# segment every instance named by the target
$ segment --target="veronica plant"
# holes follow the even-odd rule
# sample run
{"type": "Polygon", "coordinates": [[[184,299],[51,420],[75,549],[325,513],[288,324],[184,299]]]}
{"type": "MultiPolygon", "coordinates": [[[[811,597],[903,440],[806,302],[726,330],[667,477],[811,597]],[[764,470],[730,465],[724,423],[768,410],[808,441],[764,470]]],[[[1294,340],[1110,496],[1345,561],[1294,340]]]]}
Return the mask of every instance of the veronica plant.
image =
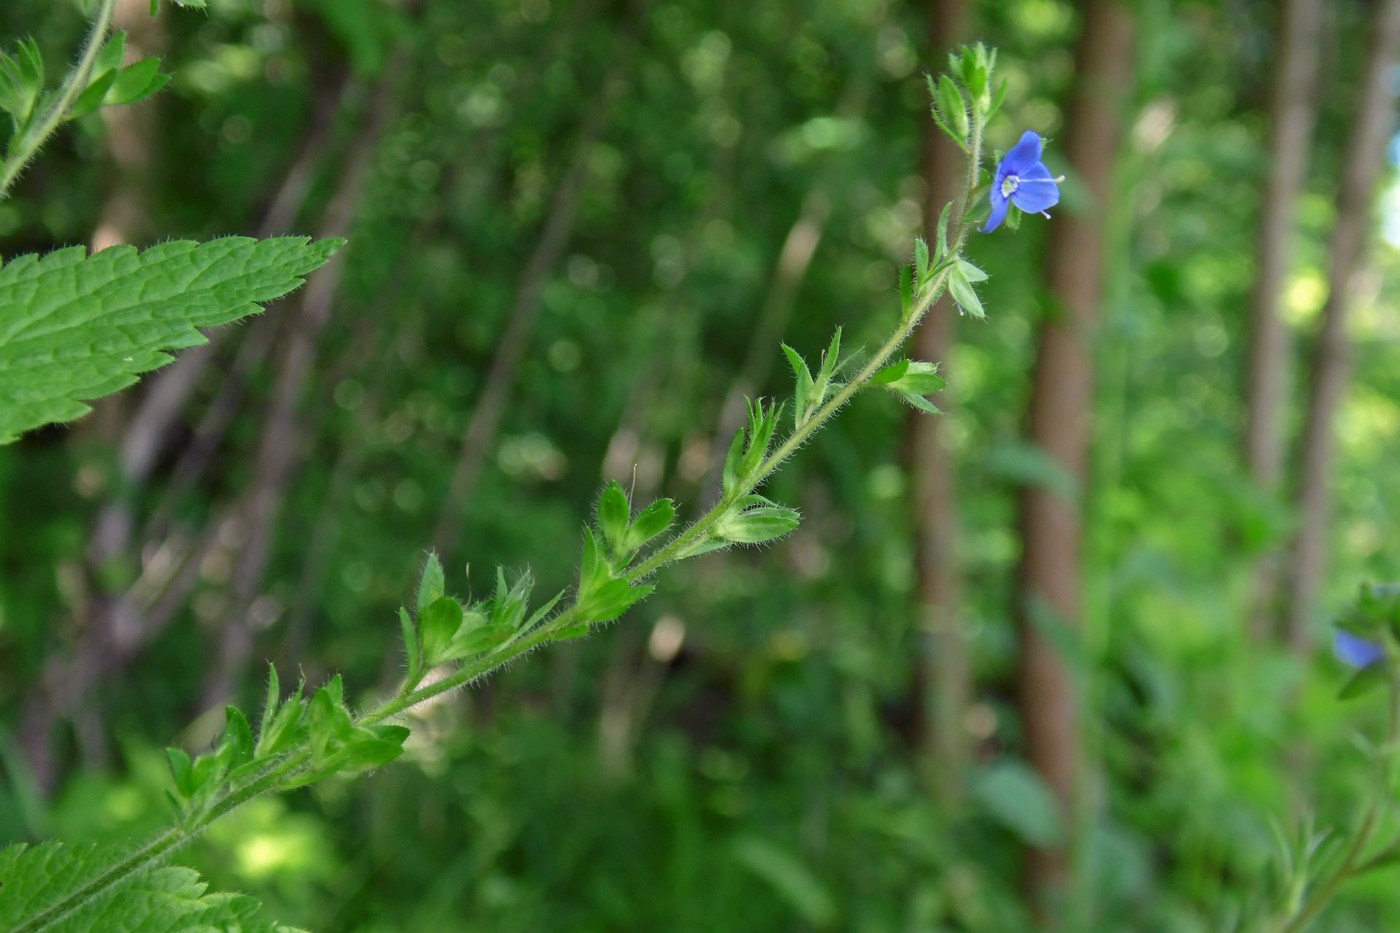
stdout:
{"type": "MultiPolygon", "coordinates": [[[[269,930],[281,928],[255,917],[257,905],[245,897],[206,894],[192,871],[163,866],[173,852],[220,817],[255,797],[313,784],[333,775],[362,773],[398,758],[409,733],[402,716],[417,705],[478,680],[539,647],[581,636],[616,619],[653,591],[658,572],[677,562],[723,548],[774,541],[798,527],[799,511],[763,496],[760,487],[854,397],[869,388],[888,392],[920,410],[936,411],[926,396],[945,386],[935,363],[899,357],[899,349],[942,294],[949,293],[967,313],[984,316],[974,285],[987,276],[963,256],[986,187],[983,160],[985,129],[1000,105],[1005,86],[994,80],[995,53],[978,44],[950,56],[950,73],[929,83],[935,120],[967,154],[966,181],[958,198],[941,211],[931,243],[915,241],[913,266],[902,269],[890,335],[871,352],[843,358],[839,328],[814,367],[791,347],[781,347],[794,372],[794,393],[787,402],[755,399],[727,451],[717,500],[694,520],[677,529],[677,508],[668,498],[639,505],[615,481],[603,488],[593,522],[582,531],[580,572],[574,587],[536,602],[529,572],[510,577],[498,569],[493,592],[487,598],[462,600],[450,594],[437,556],[427,556],[412,609],[398,612],[406,675],[393,695],[362,712],[351,711],[339,676],[312,692],[302,683],[286,695],[275,669],[270,672],[262,715],[253,718],[230,706],[222,736],[211,750],[195,757],[175,748],[167,755],[174,779],[170,799],[177,817],[171,828],[134,849],[78,848],[49,843],[0,851],[0,928],[22,931],[209,927],[269,930]]],[[[1029,133],[1002,163],[993,179],[992,230],[1012,205],[1028,210],[1048,207],[1047,194],[1030,195],[1042,181],[1039,137],[1029,133]],[[1033,137],[1034,166],[1024,161],[1033,137]]],[[[93,264],[113,251],[85,260],[73,253],[15,262],[0,272],[1,319],[41,317],[20,291],[5,293],[6,274],[37,274],[56,262],[93,264]]],[[[88,52],[50,108],[80,99],[92,81],[112,3],[100,6],[88,52]]],[[[96,386],[63,389],[66,405],[44,410],[49,416],[74,417],[78,398],[114,388],[140,368],[131,368],[96,386]]],[[[151,336],[149,353],[193,343],[188,322],[178,335],[151,336]]],[[[284,285],[315,264],[301,254],[281,265],[284,285]]],[[[21,160],[43,133],[17,130],[21,160]]],[[[241,301],[264,300],[280,286],[269,285],[241,301]]],[[[123,260],[137,265],[161,247],[144,254],[121,252],[123,260]]],[[[0,326],[0,394],[4,385],[4,328],[0,326]]],[[[106,314],[93,313],[81,326],[103,326],[106,314]]],[[[179,308],[181,292],[172,285],[170,305],[179,308]]],[[[62,123],[49,109],[41,126],[62,123]]],[[[27,425],[18,422],[5,429],[13,435],[27,425]]],[[[334,243],[313,256],[322,262],[334,243]]]]}
{"type": "Polygon", "coordinates": [[[1299,933],[1309,927],[1346,883],[1376,870],[1400,863],[1400,768],[1400,628],[1400,584],[1363,585],[1355,603],[1337,623],[1334,647],[1339,660],[1355,670],[1339,690],[1341,699],[1352,699],[1383,690],[1387,699],[1384,732],[1379,742],[1362,738],[1357,742],[1371,761],[1373,779],[1350,825],[1342,830],[1316,832],[1309,822],[1293,841],[1280,836],[1283,898],[1277,911],[1261,927],[1276,933],[1299,933]]]}

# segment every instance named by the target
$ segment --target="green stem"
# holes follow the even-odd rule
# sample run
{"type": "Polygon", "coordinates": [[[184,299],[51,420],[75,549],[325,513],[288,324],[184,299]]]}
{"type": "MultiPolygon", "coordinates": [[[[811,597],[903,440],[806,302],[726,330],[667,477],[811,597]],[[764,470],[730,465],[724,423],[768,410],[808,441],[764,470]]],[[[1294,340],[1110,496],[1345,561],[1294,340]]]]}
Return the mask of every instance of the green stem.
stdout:
{"type": "MultiPolygon", "coordinates": [[[[719,499],[705,514],[681,531],[626,574],[627,582],[635,584],[668,564],[684,559],[690,546],[708,537],[712,529],[742,497],[749,494],[775,472],[885,366],[944,292],[954,263],[964,247],[968,230],[963,221],[978,175],[975,160],[968,173],[968,187],[956,206],[956,217],[949,220],[958,232],[946,258],[933,271],[933,277],[917,304],[853,377],[797,427],[758,466],[739,487],[719,499]]],[[[60,920],[122,880],[149,869],[222,816],[263,793],[279,790],[311,766],[310,751],[290,752],[244,783],[227,789],[219,799],[196,818],[155,838],[45,913],[29,921],[21,930],[39,931],[60,920]]],[[[526,635],[488,656],[461,663],[449,676],[425,685],[416,684],[356,719],[356,726],[374,725],[395,718],[411,708],[477,680],[554,639],[559,631],[582,621],[577,600],[526,635]]],[[[983,122],[974,117],[970,149],[973,160],[980,158],[983,122]]],[[[110,19],[111,0],[105,0],[104,9],[110,19]]]]}
{"type": "Polygon", "coordinates": [[[1319,886],[1300,912],[1280,927],[1280,933],[1300,933],[1320,914],[1343,884],[1352,877],[1363,872],[1374,859],[1362,862],[1361,857],[1376,827],[1393,780],[1396,756],[1400,748],[1400,672],[1392,666],[1388,682],[1389,705],[1386,742],[1381,752],[1382,760],[1374,792],[1358,825],[1353,839],[1337,869],[1319,886]]]}
{"type": "Polygon", "coordinates": [[[44,113],[37,124],[33,124],[13,140],[0,173],[0,200],[5,199],[14,182],[48,139],[64,121],[78,96],[87,88],[95,61],[102,48],[113,19],[116,0],[101,0],[84,48],[78,62],[65,78],[58,98],[44,113]]]}
{"type": "Polygon", "coordinates": [[[310,753],[296,753],[289,756],[250,778],[248,782],[233,788],[202,814],[186,823],[167,830],[128,855],[42,913],[36,915],[14,929],[11,933],[38,933],[59,923],[124,880],[148,871],[186,843],[192,840],[217,819],[252,799],[277,788],[286,778],[309,765],[310,753]]]}

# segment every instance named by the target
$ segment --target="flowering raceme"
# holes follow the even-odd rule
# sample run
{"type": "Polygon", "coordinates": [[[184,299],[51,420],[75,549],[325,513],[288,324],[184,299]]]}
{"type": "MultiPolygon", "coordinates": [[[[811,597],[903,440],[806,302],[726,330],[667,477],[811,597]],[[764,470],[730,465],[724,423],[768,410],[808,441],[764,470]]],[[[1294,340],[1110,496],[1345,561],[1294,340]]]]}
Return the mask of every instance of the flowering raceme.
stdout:
{"type": "Polygon", "coordinates": [[[1028,130],[996,166],[990,196],[991,212],[983,232],[991,233],[1001,225],[1011,205],[1025,212],[1043,214],[1060,200],[1059,183],[1064,177],[1054,178],[1041,160],[1043,141],[1036,132],[1028,130]]]}

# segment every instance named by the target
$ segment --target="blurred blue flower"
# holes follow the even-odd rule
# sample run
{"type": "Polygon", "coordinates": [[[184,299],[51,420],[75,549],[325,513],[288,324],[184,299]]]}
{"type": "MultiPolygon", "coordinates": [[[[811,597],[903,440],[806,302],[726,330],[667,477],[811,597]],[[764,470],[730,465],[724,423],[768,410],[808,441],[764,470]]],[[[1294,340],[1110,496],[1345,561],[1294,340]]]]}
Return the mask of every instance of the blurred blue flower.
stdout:
{"type": "Polygon", "coordinates": [[[1345,663],[1356,668],[1363,668],[1378,662],[1384,658],[1385,652],[1383,646],[1373,641],[1359,637],[1343,630],[1338,630],[1335,637],[1334,648],[1337,657],[1345,663]]]}
{"type": "Polygon", "coordinates": [[[983,232],[991,233],[1001,225],[1011,204],[1028,213],[1043,213],[1060,201],[1059,183],[1064,177],[1054,178],[1041,160],[1043,141],[1037,133],[1027,130],[1018,143],[1010,149],[996,167],[990,194],[991,213],[983,232]]]}

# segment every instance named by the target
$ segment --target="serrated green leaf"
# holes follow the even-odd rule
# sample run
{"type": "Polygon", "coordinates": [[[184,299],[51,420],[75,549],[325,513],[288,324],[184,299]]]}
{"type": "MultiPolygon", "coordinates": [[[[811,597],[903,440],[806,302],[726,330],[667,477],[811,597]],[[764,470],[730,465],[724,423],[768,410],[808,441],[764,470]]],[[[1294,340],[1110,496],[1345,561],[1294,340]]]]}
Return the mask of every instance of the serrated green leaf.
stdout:
{"type": "Polygon", "coordinates": [[[311,242],[302,236],[259,240],[227,238],[200,244],[183,241],[162,244],[142,252],[120,245],[88,257],[82,247],[65,248],[43,256],[21,255],[0,267],[0,443],[10,443],[23,432],[48,423],[69,421],[87,412],[86,402],[132,384],[138,375],[169,362],[169,351],[206,343],[199,329],[229,323],[261,310],[260,306],[298,287],[303,276],[326,262],[343,241],[311,242]]]}
{"type": "Polygon", "coordinates": [[[297,933],[259,916],[260,903],[244,894],[211,893],[191,868],[167,867],[114,879],[103,879],[107,869],[130,851],[122,846],[67,846],[52,841],[31,848],[20,843],[0,851],[0,930],[42,929],[48,933],[144,933],[148,931],[238,930],[242,933],[297,933]]]}
{"type": "Polygon", "coordinates": [[[627,494],[621,485],[615,480],[610,482],[605,486],[596,510],[598,526],[613,555],[622,556],[626,550],[627,533],[630,520],[630,504],[627,494]]]}
{"type": "Polygon", "coordinates": [[[669,498],[663,498],[652,502],[640,513],[628,529],[627,546],[629,550],[635,550],[643,546],[668,529],[674,521],[676,512],[674,504],[669,498]]]}
{"type": "Polygon", "coordinates": [[[985,319],[985,312],[978,296],[973,288],[961,274],[961,270],[955,267],[948,280],[950,291],[954,300],[958,304],[962,311],[973,317],[980,319],[985,319]]]}

